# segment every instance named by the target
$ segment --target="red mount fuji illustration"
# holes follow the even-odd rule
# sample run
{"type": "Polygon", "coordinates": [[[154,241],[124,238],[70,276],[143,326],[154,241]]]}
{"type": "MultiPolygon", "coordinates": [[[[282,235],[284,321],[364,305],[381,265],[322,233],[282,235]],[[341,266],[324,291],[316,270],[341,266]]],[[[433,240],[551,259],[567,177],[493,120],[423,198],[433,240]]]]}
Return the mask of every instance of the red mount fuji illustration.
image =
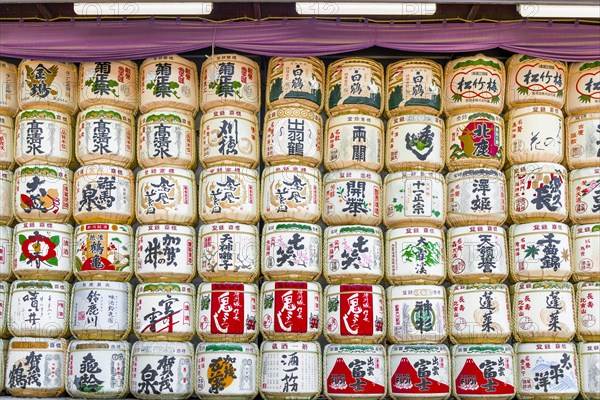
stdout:
{"type": "MultiPolygon", "coordinates": [[[[363,390],[361,391],[356,391],[355,386],[350,386],[356,383],[356,379],[352,377],[351,369],[347,366],[343,358],[337,358],[337,359],[333,368],[327,379],[327,387],[328,393],[335,394],[384,394],[385,390],[384,386],[375,383],[368,380],[366,376],[361,378],[360,379],[363,384],[361,386],[363,390]]],[[[366,366],[363,371],[367,370],[366,366]]]]}
{"type": "Polygon", "coordinates": [[[392,376],[390,382],[393,393],[415,393],[438,394],[448,394],[450,390],[449,386],[428,377],[424,377],[427,383],[427,391],[420,388],[417,384],[421,383],[421,378],[419,378],[416,369],[411,364],[407,358],[402,357],[397,369],[392,376]]]}
{"type": "Polygon", "coordinates": [[[513,386],[494,378],[491,378],[492,383],[490,384],[484,377],[483,371],[478,366],[472,358],[468,358],[463,368],[457,377],[455,382],[457,394],[491,394],[495,395],[508,394],[514,394],[515,391],[513,386]]]}

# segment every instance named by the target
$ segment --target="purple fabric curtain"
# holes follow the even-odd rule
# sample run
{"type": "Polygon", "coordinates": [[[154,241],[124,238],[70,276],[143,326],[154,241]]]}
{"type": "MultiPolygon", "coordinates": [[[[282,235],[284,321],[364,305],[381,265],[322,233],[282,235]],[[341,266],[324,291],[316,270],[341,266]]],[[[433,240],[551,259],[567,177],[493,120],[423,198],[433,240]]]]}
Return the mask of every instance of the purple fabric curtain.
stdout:
{"type": "Polygon", "coordinates": [[[316,56],[360,50],[373,46],[412,52],[457,52],[480,51],[498,47],[509,51],[565,61],[587,61],[600,60],[600,25],[522,22],[498,23],[452,23],[384,24],[311,20],[296,20],[212,23],[199,21],[132,20],[130,21],[18,22],[0,23],[0,56],[16,58],[33,58],[72,62],[145,58],[153,56],[197,50],[213,45],[231,50],[271,56],[316,56]]]}

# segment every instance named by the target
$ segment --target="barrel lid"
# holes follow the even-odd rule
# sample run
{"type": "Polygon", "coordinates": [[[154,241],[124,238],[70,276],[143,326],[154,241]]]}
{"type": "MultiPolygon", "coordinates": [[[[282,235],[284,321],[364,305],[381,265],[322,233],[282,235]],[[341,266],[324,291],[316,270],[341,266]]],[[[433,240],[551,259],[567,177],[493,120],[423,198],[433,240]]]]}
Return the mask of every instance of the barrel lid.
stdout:
{"type": "Polygon", "coordinates": [[[561,352],[561,353],[566,351],[571,352],[575,352],[575,347],[574,343],[570,342],[558,343],[550,343],[545,342],[541,343],[516,343],[514,350],[516,354],[525,353],[548,353],[561,352]]]}
{"type": "Polygon", "coordinates": [[[193,351],[194,351],[192,343],[188,342],[178,342],[156,341],[138,341],[133,344],[132,351],[132,355],[138,356],[150,353],[165,354],[180,356],[193,356],[193,351]]]}
{"type": "Polygon", "coordinates": [[[23,119],[50,119],[59,121],[71,125],[71,116],[67,113],[61,111],[48,109],[41,109],[37,108],[35,109],[29,109],[20,111],[17,115],[15,119],[17,124],[23,119]]]}
{"type": "Polygon", "coordinates": [[[513,348],[508,344],[459,344],[451,346],[451,352],[453,356],[460,355],[488,354],[496,354],[500,353],[505,354],[513,354],[513,348]]]}
{"type": "Polygon", "coordinates": [[[254,343],[241,343],[219,342],[209,343],[203,342],[205,343],[199,343],[196,349],[196,353],[204,352],[225,353],[225,352],[230,353],[235,352],[239,353],[252,354],[256,356],[258,353],[258,346],[254,343]]]}
{"type": "Polygon", "coordinates": [[[79,119],[83,120],[87,119],[102,118],[106,118],[114,120],[123,120],[124,116],[128,118],[132,123],[134,120],[134,115],[131,110],[125,108],[112,105],[108,104],[97,104],[88,107],[82,110],[79,114],[79,119]]]}
{"type": "Polygon", "coordinates": [[[373,171],[368,170],[364,169],[341,169],[343,170],[334,171],[326,173],[323,180],[327,183],[328,182],[337,180],[356,179],[364,179],[374,181],[378,184],[381,184],[381,175],[373,171]]]}
{"type": "Polygon", "coordinates": [[[73,284],[73,292],[81,290],[106,290],[111,291],[115,290],[131,292],[132,286],[129,282],[107,281],[96,281],[78,281],[73,284]]]}
{"type": "Polygon", "coordinates": [[[139,68],[143,71],[144,68],[152,64],[165,62],[167,60],[184,65],[190,68],[193,68],[196,72],[196,65],[194,62],[187,59],[176,54],[172,54],[170,55],[151,57],[144,60],[139,68]]]}
{"type": "Polygon", "coordinates": [[[69,283],[65,281],[36,280],[16,280],[11,285],[11,292],[15,290],[30,289],[41,289],[56,290],[62,287],[64,292],[69,293],[71,287],[69,283]]]}
{"type": "Polygon", "coordinates": [[[129,351],[131,345],[126,341],[120,340],[122,341],[88,340],[72,340],[69,344],[69,352],[78,351],[96,350],[103,351],[101,350],[124,351],[129,351]]]}

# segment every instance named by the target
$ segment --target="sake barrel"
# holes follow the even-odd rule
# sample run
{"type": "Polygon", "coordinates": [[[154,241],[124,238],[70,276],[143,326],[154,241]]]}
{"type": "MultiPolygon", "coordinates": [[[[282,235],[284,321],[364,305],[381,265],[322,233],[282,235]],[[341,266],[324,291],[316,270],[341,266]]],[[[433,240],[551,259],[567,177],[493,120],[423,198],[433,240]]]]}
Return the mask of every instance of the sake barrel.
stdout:
{"type": "Polygon", "coordinates": [[[583,341],[596,342],[600,340],[600,318],[597,311],[600,306],[600,282],[581,282],[576,285],[576,295],[575,300],[577,304],[576,309],[577,336],[578,340],[583,341]]]}
{"type": "MultiPolygon", "coordinates": [[[[15,205],[16,201],[13,201],[13,183],[14,175],[11,171],[5,170],[0,170],[0,224],[5,225],[10,225],[13,220],[13,209],[14,207],[15,216],[19,211],[17,207],[18,204],[15,205]]],[[[29,213],[33,210],[29,209],[29,213]]]]}
{"type": "Polygon", "coordinates": [[[73,162],[73,130],[71,118],[68,114],[58,111],[32,109],[22,111],[16,116],[15,127],[14,150],[15,160],[20,165],[38,163],[63,167],[67,167],[73,162]]]}
{"type": "Polygon", "coordinates": [[[323,181],[324,191],[322,221],[328,225],[339,225],[358,224],[376,226],[380,225],[382,220],[381,207],[382,188],[380,175],[372,171],[360,169],[345,169],[325,174],[323,181]]]}
{"type": "Polygon", "coordinates": [[[320,336],[322,328],[321,288],[319,283],[311,282],[283,281],[265,281],[261,289],[261,315],[262,321],[260,325],[261,334],[268,340],[316,340],[320,336]]]}
{"type": "Polygon", "coordinates": [[[569,215],[572,222],[577,224],[596,223],[600,223],[600,166],[573,170],[569,175],[569,215]]]}
{"type": "Polygon", "coordinates": [[[297,221],[301,222],[314,223],[320,219],[321,213],[321,174],[318,169],[299,165],[279,165],[265,168],[262,174],[262,190],[261,213],[262,219],[266,222],[297,221]]]}
{"type": "Polygon", "coordinates": [[[384,276],[384,248],[383,235],[380,228],[361,225],[345,225],[325,228],[323,252],[323,272],[325,280],[330,284],[357,283],[378,284],[384,276]]]}
{"type": "Polygon", "coordinates": [[[69,330],[68,318],[69,314],[70,292],[70,284],[64,281],[24,281],[16,280],[11,285],[9,298],[8,329],[12,336],[51,337],[56,338],[68,336],[69,330]]]}
{"type": "Polygon", "coordinates": [[[196,236],[194,228],[190,226],[168,225],[142,225],[137,228],[135,241],[136,245],[136,277],[141,282],[189,282],[194,278],[196,271],[196,236]]]}
{"type": "Polygon", "coordinates": [[[131,224],[134,219],[134,175],[131,170],[109,165],[101,165],[97,164],[80,167],[75,173],[74,188],[74,209],[73,214],[75,221],[79,224],[95,223],[100,222],[122,224],[131,224]]]}
{"type": "Polygon", "coordinates": [[[326,140],[324,158],[325,169],[329,171],[350,168],[362,168],[378,172],[383,168],[384,124],[381,119],[367,114],[354,113],[332,117],[327,120],[325,136],[326,140]]]}
{"type": "Polygon", "coordinates": [[[194,284],[182,283],[147,283],[136,285],[134,303],[135,305],[133,331],[140,340],[189,341],[195,336],[195,302],[196,292],[194,284]]]}
{"type": "Polygon", "coordinates": [[[195,370],[194,365],[194,349],[192,343],[188,342],[179,343],[159,341],[139,341],[134,343],[131,351],[130,390],[135,397],[141,399],[188,399],[193,392],[193,386],[195,370]]]}
{"type": "Polygon", "coordinates": [[[217,223],[215,224],[207,224],[200,226],[198,242],[198,274],[203,280],[211,282],[240,282],[251,283],[260,275],[259,252],[259,235],[257,226],[234,223],[217,223]]]}
{"type": "Polygon", "coordinates": [[[143,224],[176,224],[192,226],[196,224],[197,218],[195,179],[194,171],[177,167],[162,166],[144,169],[137,172],[136,193],[136,219],[143,224]]]}
{"type": "Polygon", "coordinates": [[[195,114],[198,110],[198,80],[196,64],[191,61],[177,55],[158,56],[146,59],[140,66],[140,112],[145,113],[158,108],[173,108],[183,110],[195,114]]]}
{"type": "MultiPolygon", "coordinates": [[[[15,145],[14,140],[14,124],[13,119],[9,116],[0,114],[0,169],[12,170],[15,164],[14,149],[15,145]]],[[[0,60],[0,68],[2,63],[0,60]]]]}
{"type": "Polygon", "coordinates": [[[77,67],[75,64],[50,61],[43,61],[26,59],[19,64],[18,71],[18,81],[19,89],[18,102],[19,108],[23,110],[35,108],[64,111],[70,114],[76,113],[78,109],[77,100],[78,102],[77,67]]]}
{"type": "Polygon", "coordinates": [[[222,106],[209,109],[202,116],[200,123],[200,161],[205,168],[216,165],[239,165],[250,168],[257,168],[260,150],[258,120],[255,114],[240,108],[222,106]]]}
{"type": "Polygon", "coordinates": [[[13,229],[7,226],[0,225],[0,280],[5,282],[9,280],[12,276],[12,266],[13,262],[12,258],[13,250],[12,251],[13,243],[13,229]]]}
{"type": "Polygon", "coordinates": [[[72,274],[73,250],[73,227],[67,224],[36,222],[18,223],[14,228],[13,251],[12,255],[13,259],[12,268],[16,278],[22,279],[65,280],[69,280],[72,274]]]}
{"type": "Polygon", "coordinates": [[[483,345],[473,344],[462,344],[451,347],[452,359],[452,369],[453,395],[460,399],[512,399],[515,394],[515,376],[518,365],[514,363],[514,353],[512,347],[507,344],[487,344],[483,345]]]}
{"type": "Polygon", "coordinates": [[[8,345],[8,350],[6,362],[6,381],[5,388],[10,395],[22,397],[58,397],[65,391],[67,341],[63,339],[31,338],[12,338],[8,345]]]}
{"type": "MultiPolygon", "coordinates": [[[[578,382],[579,370],[575,344],[571,343],[537,343],[519,343],[515,344],[516,362],[520,369],[516,372],[517,382],[517,394],[520,399],[527,400],[558,399],[556,400],[576,399],[579,393],[578,382]]],[[[593,371],[585,371],[589,373],[593,371]]]]}
{"type": "Polygon", "coordinates": [[[257,223],[259,219],[259,198],[260,194],[259,179],[259,174],[257,170],[241,167],[225,166],[207,168],[203,170],[200,177],[200,217],[205,224],[220,222],[237,222],[251,224],[257,223]]]}
{"type": "Polygon", "coordinates": [[[259,112],[260,106],[260,69],[258,64],[249,58],[236,54],[219,54],[209,56],[202,64],[201,73],[200,108],[205,112],[210,108],[225,106],[233,106],[241,108],[255,114],[259,112]]]}
{"type": "Polygon", "coordinates": [[[500,60],[480,54],[472,56],[458,58],[447,63],[445,67],[444,90],[444,110],[449,116],[464,112],[478,110],[499,114],[503,111],[505,94],[504,92],[506,75],[504,65],[500,60]]]}
{"type": "Polygon", "coordinates": [[[125,341],[86,341],[74,340],[69,343],[67,359],[68,363],[66,389],[70,396],[81,398],[122,398],[129,393],[129,379],[128,374],[129,368],[130,344],[125,341]]]}
{"type": "Polygon", "coordinates": [[[323,366],[323,393],[329,400],[342,399],[384,399],[386,394],[386,354],[384,346],[376,344],[372,345],[343,345],[329,344],[324,347],[323,366]]]}
{"type": "Polygon", "coordinates": [[[322,234],[320,225],[295,222],[283,223],[269,223],[264,225],[262,234],[261,259],[261,271],[265,278],[272,280],[282,279],[286,280],[315,281],[320,277],[322,269],[321,261],[322,243],[322,234]]]}
{"type": "Polygon", "coordinates": [[[443,400],[448,398],[451,392],[450,356],[448,348],[444,345],[430,345],[426,344],[416,345],[397,344],[389,346],[387,350],[388,358],[387,366],[388,380],[388,395],[394,399],[428,399],[443,400]]]}
{"type": "Polygon", "coordinates": [[[219,106],[207,110],[202,116],[200,124],[200,150],[199,155],[201,163],[205,167],[220,165],[238,165],[250,168],[256,168],[258,164],[260,151],[259,138],[260,133],[257,116],[253,113],[243,109],[229,106],[219,106]]]}
{"type": "Polygon", "coordinates": [[[568,70],[567,91],[565,110],[569,115],[578,114],[584,114],[588,112],[596,112],[600,106],[600,61],[588,62],[571,63],[568,70]]]}
{"type": "Polygon", "coordinates": [[[377,117],[381,116],[384,108],[383,99],[385,99],[384,70],[382,64],[370,58],[342,58],[330,64],[327,69],[326,94],[325,110],[328,116],[332,117],[345,113],[365,113],[377,117]]]}
{"type": "Polygon", "coordinates": [[[108,105],[125,108],[132,113],[136,113],[139,104],[138,73],[138,67],[135,62],[126,60],[113,61],[82,62],[79,66],[79,108],[84,109],[92,106],[103,105],[108,105]]]}
{"type": "Polygon", "coordinates": [[[443,227],[446,216],[446,183],[444,177],[441,173],[428,171],[411,170],[392,173],[386,176],[384,182],[384,197],[385,211],[383,222],[389,228],[412,226],[428,226],[439,228],[443,227]]]}
{"type": "Polygon", "coordinates": [[[267,83],[266,104],[268,109],[274,109],[286,107],[301,107],[319,113],[321,112],[323,105],[323,91],[325,84],[325,66],[323,62],[315,57],[272,57],[269,61],[267,73],[267,83]]]}
{"type": "Polygon", "coordinates": [[[513,165],[534,162],[546,162],[561,163],[564,155],[564,124],[562,111],[552,106],[536,105],[534,106],[521,106],[513,109],[505,114],[506,124],[509,131],[507,135],[507,159],[509,164],[513,165]]]}
{"type": "Polygon", "coordinates": [[[193,115],[189,112],[170,108],[163,108],[152,110],[138,118],[138,133],[137,156],[139,165],[143,168],[166,166],[177,167],[195,170],[196,166],[196,144],[195,123],[193,115]]]}
{"type": "Polygon", "coordinates": [[[445,135],[444,120],[438,117],[424,114],[408,114],[389,118],[387,125],[387,134],[385,163],[387,171],[394,172],[405,170],[409,170],[417,168],[430,171],[439,172],[443,169],[445,161],[445,135]]]}
{"type": "Polygon", "coordinates": [[[310,110],[302,108],[285,107],[272,110],[267,112],[264,121],[262,148],[262,158],[265,164],[269,166],[285,163],[299,164],[311,167],[317,167],[321,164],[323,148],[323,120],[320,114],[310,110]]]}
{"type": "Polygon", "coordinates": [[[565,221],[568,215],[567,199],[567,170],[562,165],[551,163],[544,163],[540,162],[513,166],[507,173],[508,177],[509,206],[509,215],[511,220],[516,223],[543,221],[548,222],[554,221],[559,222],[565,221]]]}
{"type": "Polygon", "coordinates": [[[544,104],[558,108],[562,108],[565,101],[564,93],[567,79],[567,65],[563,62],[544,59],[522,54],[516,54],[507,59],[507,68],[506,105],[511,109],[519,105],[538,104],[544,104]]]}
{"type": "Polygon", "coordinates": [[[78,280],[103,280],[128,281],[132,278],[135,250],[135,243],[133,239],[133,227],[126,225],[100,223],[79,225],[75,230],[75,259],[73,270],[78,280]]]}
{"type": "Polygon", "coordinates": [[[566,342],[571,340],[576,332],[574,298],[574,292],[572,284],[565,282],[556,282],[545,281],[541,282],[518,282],[511,289],[513,293],[513,334],[517,342],[537,342],[541,341],[558,342],[566,342]]]}
{"type": "Polygon", "coordinates": [[[448,187],[446,192],[448,209],[447,214],[447,223],[451,226],[463,226],[477,224],[501,225],[505,222],[507,217],[506,182],[504,174],[498,170],[485,168],[474,168],[451,172],[446,175],[446,179],[448,187]]]}
{"type": "Polygon", "coordinates": [[[589,400],[595,400],[600,399],[600,386],[597,379],[600,372],[599,368],[600,358],[600,343],[596,342],[591,343],[578,343],[579,366],[580,364],[579,371],[580,392],[584,399],[589,400]]]}
{"type": "Polygon", "coordinates": [[[510,306],[508,288],[503,284],[471,284],[467,285],[457,284],[450,287],[448,291],[448,324],[450,325],[449,334],[453,343],[467,344],[472,343],[505,343],[511,338],[510,311],[510,306]]]}
{"type": "MultiPolygon", "coordinates": [[[[0,337],[6,337],[10,335],[7,328],[7,315],[8,309],[9,291],[10,291],[8,282],[0,281],[0,337]]],[[[4,379],[0,379],[0,388],[3,384],[4,379]]],[[[4,377],[0,373],[0,378],[4,377]]],[[[0,343],[4,343],[1,339],[0,343]]],[[[4,361],[4,357],[0,362],[4,361]]]]}
{"type": "Polygon", "coordinates": [[[588,224],[586,225],[575,225],[571,227],[573,267],[573,281],[577,282],[582,281],[595,281],[600,273],[600,238],[600,224],[588,224]]]}
{"type": "Polygon", "coordinates": [[[204,399],[226,398],[233,400],[252,400],[258,395],[260,358],[258,348],[255,343],[201,343],[196,347],[195,366],[197,373],[195,382],[195,392],[198,397],[204,399]]]}
{"type": "Polygon", "coordinates": [[[446,143],[446,165],[450,171],[455,171],[460,169],[481,167],[499,169],[504,165],[505,157],[504,141],[505,133],[504,121],[499,115],[486,112],[469,112],[451,115],[447,120],[446,143]]]}
{"type": "Polygon", "coordinates": [[[588,167],[593,167],[598,165],[598,157],[600,157],[600,113],[587,113],[568,117],[565,124],[566,136],[565,156],[567,165],[569,170],[588,167]]]}
{"type": "Polygon", "coordinates": [[[327,305],[324,317],[326,323],[323,334],[329,343],[379,343],[384,340],[386,333],[385,308],[385,295],[383,287],[378,285],[354,284],[343,284],[325,286],[324,299],[327,305]]]}
{"type": "Polygon", "coordinates": [[[444,234],[440,229],[427,227],[390,228],[386,233],[385,259],[386,265],[386,278],[390,284],[396,285],[415,284],[440,284],[446,279],[444,234]]]}
{"type": "Polygon", "coordinates": [[[386,95],[385,110],[386,116],[390,119],[400,114],[417,113],[439,116],[442,111],[442,104],[441,95],[443,71],[441,65],[431,60],[415,58],[398,61],[388,65],[386,69],[386,95]]]}
{"type": "Polygon", "coordinates": [[[128,338],[131,329],[132,311],[132,285],[125,282],[103,281],[84,281],[74,283],[72,293],[70,323],[71,331],[74,337],[81,340],[124,340],[128,338]]]}
{"type": "Polygon", "coordinates": [[[471,283],[503,283],[509,275],[506,231],[502,227],[486,225],[450,228],[447,233],[447,242],[448,276],[451,282],[464,284],[471,283]]]}
{"type": "Polygon", "coordinates": [[[197,312],[197,323],[196,330],[201,340],[209,342],[251,342],[257,337],[259,330],[257,323],[259,316],[259,291],[257,285],[242,283],[212,283],[207,282],[200,284],[198,289],[197,312]]]}
{"type": "Polygon", "coordinates": [[[14,65],[1,60],[0,63],[0,113],[10,116],[14,116],[17,112],[19,108],[18,106],[17,81],[17,67],[14,65]]]}
{"type": "Polygon", "coordinates": [[[447,338],[447,332],[445,295],[444,286],[428,285],[403,285],[401,286],[391,286],[386,290],[388,323],[387,338],[391,343],[401,343],[405,344],[416,343],[441,343],[447,338]]]}
{"type": "Polygon", "coordinates": [[[260,395],[266,399],[315,399],[321,394],[322,384],[322,368],[321,347],[318,342],[279,342],[263,341],[261,347],[261,378],[260,395]]]}
{"type": "Polygon", "coordinates": [[[135,163],[135,119],[130,110],[120,108],[104,104],[99,104],[83,110],[79,113],[76,128],[76,141],[75,154],[78,161],[81,165],[100,164],[109,164],[125,168],[132,168],[135,163]]]}

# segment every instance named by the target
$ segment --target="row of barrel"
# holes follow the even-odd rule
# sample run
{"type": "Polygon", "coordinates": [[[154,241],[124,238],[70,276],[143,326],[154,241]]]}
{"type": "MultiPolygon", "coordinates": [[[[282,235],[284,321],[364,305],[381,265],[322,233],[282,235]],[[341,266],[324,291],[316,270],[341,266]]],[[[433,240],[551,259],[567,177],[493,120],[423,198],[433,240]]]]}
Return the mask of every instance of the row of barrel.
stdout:
{"type": "Polygon", "coordinates": [[[81,397],[97,391],[119,399],[130,393],[141,399],[187,399],[194,393],[201,399],[222,398],[252,400],[260,393],[264,399],[315,399],[323,392],[328,399],[384,399],[386,395],[394,399],[409,399],[426,392],[428,399],[446,400],[451,395],[458,399],[512,399],[516,394],[519,399],[575,399],[581,393],[584,399],[597,399],[598,355],[600,343],[519,343],[515,345],[454,345],[449,349],[444,345],[389,345],[326,345],[321,356],[320,343],[264,341],[259,349],[256,344],[220,343],[200,343],[195,350],[190,342],[137,342],[132,345],[123,341],[92,341],[55,339],[15,338],[8,343],[0,341],[7,352],[6,386],[10,394],[21,396],[36,395],[57,397],[66,390],[72,397],[81,397]]]}
{"type": "Polygon", "coordinates": [[[345,169],[324,174],[323,184],[319,169],[297,165],[286,165],[264,168],[261,185],[258,171],[241,167],[215,167],[202,170],[198,186],[193,171],[172,167],[156,167],[139,170],[135,183],[133,171],[108,165],[93,165],[81,167],[73,174],[69,169],[42,165],[29,165],[18,168],[15,173],[4,170],[0,176],[2,199],[0,203],[0,223],[9,225],[15,216],[18,221],[33,222],[69,222],[73,216],[78,224],[101,222],[108,223],[131,224],[134,219],[143,224],[163,223],[194,226],[199,216],[204,223],[231,222],[254,224],[261,218],[266,222],[292,221],[313,223],[322,218],[327,225],[360,224],[376,226],[382,222],[388,227],[426,226],[435,227],[486,224],[501,225],[509,218],[512,223],[522,223],[535,221],[562,222],[568,219],[575,223],[598,223],[600,214],[600,167],[592,167],[568,172],[561,165],[550,163],[530,163],[512,167],[508,173],[508,185],[503,173],[494,169],[474,168],[448,173],[445,178],[441,173],[415,170],[388,174],[382,182],[381,175],[369,170],[345,169]],[[195,197],[199,187],[199,201],[195,197]]]}
{"type": "Polygon", "coordinates": [[[191,341],[196,335],[204,341],[252,342],[261,333],[265,340],[317,340],[322,332],[329,343],[380,343],[386,339],[390,342],[403,344],[442,343],[448,338],[454,343],[467,344],[507,343],[512,337],[519,342],[547,341],[564,342],[577,338],[584,341],[600,341],[600,327],[597,310],[600,305],[600,282],[579,282],[576,289],[569,282],[519,282],[509,287],[503,284],[454,284],[447,289],[437,285],[411,285],[391,286],[386,289],[379,285],[357,284],[326,285],[324,292],[318,282],[280,281],[265,281],[260,291],[255,284],[202,282],[196,291],[196,285],[184,283],[153,283],[139,284],[133,289],[129,283],[105,281],[76,282],[73,287],[66,281],[38,281],[16,280],[10,285],[0,282],[0,297],[8,309],[0,321],[3,337],[7,332],[16,337],[68,337],[72,334],[78,339],[122,340],[129,337],[131,326],[138,340],[191,341]]]}
{"type": "Polygon", "coordinates": [[[262,135],[256,114],[232,106],[217,106],[204,113],[199,124],[199,150],[196,151],[196,128],[193,114],[186,111],[168,108],[153,109],[137,118],[128,110],[103,104],[89,107],[80,112],[75,125],[68,113],[43,108],[27,109],[20,112],[14,122],[8,115],[0,115],[0,169],[12,170],[15,165],[40,164],[73,168],[77,161],[82,165],[107,164],[124,168],[133,168],[137,163],[143,168],[166,166],[195,170],[199,160],[204,168],[222,165],[256,168],[260,159],[262,137],[262,159],[266,165],[297,164],[317,168],[323,160],[325,169],[331,171],[347,168],[363,168],[378,172],[384,167],[390,172],[414,169],[440,171],[446,167],[451,171],[479,167],[499,169],[529,162],[565,163],[571,170],[598,166],[600,112],[597,104],[594,112],[568,117],[565,122],[560,109],[542,104],[516,108],[505,115],[506,121],[497,114],[481,111],[470,111],[453,115],[445,121],[437,116],[411,113],[391,118],[387,123],[387,134],[384,134],[384,121],[360,111],[328,118],[324,128],[321,115],[306,108],[286,107],[266,111],[262,135]]]}
{"type": "MultiPolygon", "coordinates": [[[[295,105],[319,112],[323,106],[330,117],[347,112],[363,111],[373,116],[385,114],[389,118],[408,112],[438,115],[445,111],[447,115],[476,110],[500,114],[506,105],[510,109],[522,105],[544,104],[560,109],[565,103],[568,114],[595,112],[600,101],[598,62],[566,64],[562,62],[542,59],[517,53],[507,61],[507,72],[502,61],[480,54],[450,61],[443,72],[440,65],[430,60],[418,59],[403,60],[390,64],[385,73],[382,65],[374,60],[362,58],[344,58],[330,64],[326,74],[323,62],[314,57],[298,58],[273,57],[270,61],[267,73],[267,108],[295,105]]],[[[260,106],[260,70],[258,64],[246,57],[234,54],[211,55],[202,63],[199,83],[195,63],[175,55],[155,57],[146,60],[141,64],[139,76],[136,64],[130,61],[85,62],[80,64],[79,73],[76,64],[25,60],[20,64],[18,74],[15,66],[5,62],[0,63],[3,93],[0,97],[0,112],[14,116],[18,107],[22,109],[41,107],[73,113],[93,105],[110,104],[134,111],[139,109],[144,113],[151,109],[170,107],[196,113],[199,107],[204,111],[217,106],[230,105],[258,113],[260,106]]]]}
{"type": "Polygon", "coordinates": [[[323,234],[319,225],[300,223],[273,223],[264,225],[261,240],[256,226],[233,223],[209,224],[201,226],[197,239],[192,227],[158,224],[138,227],[135,237],[131,226],[103,223],[83,224],[74,229],[68,224],[36,222],[16,224],[14,230],[5,226],[0,227],[0,279],[33,279],[70,280],[74,276],[81,281],[100,280],[128,282],[133,275],[142,283],[167,282],[190,283],[197,274],[205,281],[252,283],[261,275],[273,280],[317,281],[322,275],[329,284],[359,283],[378,284],[385,278],[392,285],[419,284],[441,284],[446,280],[458,284],[481,283],[502,283],[509,277],[514,282],[534,282],[543,280],[585,282],[598,280],[598,259],[600,252],[600,228],[598,224],[575,225],[570,228],[565,224],[553,222],[517,224],[511,226],[507,234],[502,226],[478,225],[450,228],[446,235],[441,229],[426,227],[388,229],[385,238],[380,228],[361,225],[345,225],[328,227],[323,234]]]}

